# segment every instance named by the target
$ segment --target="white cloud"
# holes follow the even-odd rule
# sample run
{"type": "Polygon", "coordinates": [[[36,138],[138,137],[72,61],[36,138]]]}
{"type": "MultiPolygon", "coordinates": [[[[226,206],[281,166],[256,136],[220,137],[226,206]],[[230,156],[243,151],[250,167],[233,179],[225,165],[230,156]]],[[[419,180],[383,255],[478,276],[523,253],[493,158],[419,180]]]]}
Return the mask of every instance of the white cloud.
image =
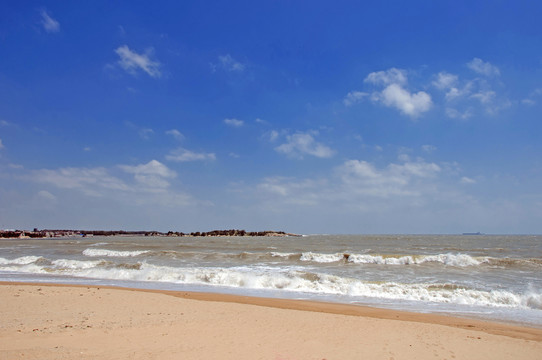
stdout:
{"type": "Polygon", "coordinates": [[[492,102],[496,95],[495,91],[488,90],[486,91],[481,91],[475,94],[471,95],[471,99],[472,98],[479,100],[482,104],[486,105],[492,102]]]}
{"type": "MultiPolygon", "coordinates": [[[[240,72],[244,71],[245,67],[245,65],[235,60],[230,54],[228,54],[224,55],[218,56],[219,64],[221,68],[227,71],[236,72],[240,72]]],[[[212,67],[216,69],[216,65],[212,67]]]]}
{"type": "Polygon", "coordinates": [[[87,195],[94,196],[103,196],[103,190],[127,191],[130,189],[128,185],[120,179],[110,175],[106,169],[102,167],[96,168],[62,168],[55,170],[46,169],[38,170],[32,172],[32,179],[38,182],[47,183],[51,184],[59,188],[70,189],[76,189],[81,191],[87,195]]]}
{"type": "Polygon", "coordinates": [[[1,139],[0,140],[0,150],[4,148],[4,146],[1,139]]]}
{"type": "Polygon", "coordinates": [[[322,178],[298,179],[278,176],[265,178],[257,187],[258,195],[263,198],[259,206],[270,206],[276,211],[298,211],[292,209],[290,205],[318,207],[332,213],[341,212],[348,208],[347,213],[362,211],[373,212],[383,208],[390,207],[396,209],[405,206],[409,209],[433,200],[435,195],[440,194],[437,187],[440,183],[438,176],[442,170],[437,164],[427,162],[419,159],[401,164],[390,164],[382,169],[364,160],[349,160],[337,167],[331,176],[322,178]]]}
{"type": "Polygon", "coordinates": [[[492,115],[512,106],[512,102],[506,98],[498,97],[495,91],[491,90],[480,90],[480,91],[470,96],[470,98],[478,100],[480,104],[484,106],[486,112],[492,115]]]}
{"type": "Polygon", "coordinates": [[[458,79],[457,75],[453,75],[444,71],[439,73],[438,72],[436,80],[431,83],[436,87],[441,90],[445,90],[453,88],[458,81],[458,79]]]}
{"type": "Polygon", "coordinates": [[[328,147],[316,141],[313,136],[319,134],[316,132],[312,132],[302,133],[301,132],[287,136],[287,142],[275,148],[276,151],[295,158],[302,159],[304,155],[311,155],[320,158],[329,158],[334,155],[335,151],[328,147]]]}
{"type": "Polygon", "coordinates": [[[437,148],[435,146],[431,145],[422,145],[422,150],[428,153],[430,153],[434,151],[436,151],[437,148]]]}
{"type": "Polygon", "coordinates": [[[312,206],[317,204],[319,200],[319,191],[326,184],[326,180],[317,181],[310,179],[299,181],[293,178],[277,176],[265,178],[256,188],[261,192],[268,193],[276,199],[277,196],[286,200],[286,204],[292,204],[308,206],[312,206]]]}
{"type": "Polygon", "coordinates": [[[373,93],[372,100],[382,102],[385,106],[397,108],[400,112],[413,118],[417,117],[431,108],[432,104],[431,96],[427,93],[423,91],[420,91],[416,93],[411,93],[407,90],[403,88],[398,84],[390,84],[381,93],[373,93]]]}
{"type": "Polygon", "coordinates": [[[184,139],[184,135],[179,131],[176,129],[172,129],[165,132],[166,134],[171,136],[175,138],[176,140],[180,141],[184,139]]]}
{"type": "Polygon", "coordinates": [[[460,119],[465,120],[469,118],[473,115],[472,111],[473,110],[469,108],[462,112],[458,111],[457,109],[451,108],[446,108],[445,113],[446,111],[447,116],[454,119],[460,119]]]}
{"type": "Polygon", "coordinates": [[[43,200],[46,201],[52,202],[57,201],[57,197],[49,192],[44,190],[38,192],[38,197],[43,200]]]}
{"type": "Polygon", "coordinates": [[[473,179],[468,177],[462,177],[460,181],[463,184],[475,184],[476,182],[477,181],[473,179]]]}
{"type": "Polygon", "coordinates": [[[256,117],[255,122],[263,125],[269,125],[269,122],[265,120],[258,118],[257,119],[256,117]]]}
{"type": "Polygon", "coordinates": [[[485,62],[478,58],[474,58],[473,60],[468,63],[467,62],[467,67],[472,70],[479,74],[490,77],[493,76],[499,76],[500,74],[500,70],[495,66],[488,62],[485,62]]]}
{"type": "Polygon", "coordinates": [[[277,140],[279,136],[279,132],[275,130],[271,130],[273,131],[270,131],[268,135],[269,135],[269,141],[273,142],[277,140]]]}
{"type": "Polygon", "coordinates": [[[538,88],[533,91],[530,94],[527,98],[521,100],[521,103],[526,105],[531,106],[535,105],[537,102],[538,101],[534,100],[542,95],[542,89],[540,88],[538,88]]]}
{"type": "Polygon", "coordinates": [[[135,75],[138,70],[142,70],[150,76],[156,78],[162,77],[161,66],[159,61],[150,59],[154,50],[151,49],[147,50],[145,54],[139,54],[136,52],[131,50],[126,44],[117,48],[114,52],[121,58],[118,62],[121,67],[130,74],[135,75]]]}
{"type": "Polygon", "coordinates": [[[412,186],[412,179],[421,179],[432,178],[442,170],[437,164],[424,162],[422,159],[416,162],[407,162],[403,164],[389,164],[385,169],[378,169],[373,165],[365,161],[355,160],[348,160],[344,164],[337,168],[337,174],[341,177],[343,184],[347,186],[348,190],[358,194],[378,197],[401,196],[413,196],[418,195],[423,191],[421,187],[412,186]]]}
{"type": "Polygon", "coordinates": [[[216,157],[214,153],[196,153],[189,150],[182,148],[180,148],[173,151],[168,155],[166,155],[166,159],[171,161],[180,162],[197,161],[216,160],[216,157]]]}
{"type": "Polygon", "coordinates": [[[343,100],[344,105],[346,106],[350,106],[362,101],[365,97],[367,97],[369,94],[365,92],[355,91],[351,91],[353,92],[349,92],[343,100]]]}
{"type": "Polygon", "coordinates": [[[386,86],[392,84],[398,84],[403,86],[407,84],[407,77],[406,72],[407,71],[395,68],[391,68],[385,71],[373,72],[368,75],[364,81],[369,82],[376,85],[381,85],[386,86]]]}
{"type": "Polygon", "coordinates": [[[137,175],[155,175],[167,178],[172,178],[176,176],[176,173],[163,164],[156,160],[152,160],[146,164],[142,164],[133,166],[127,165],[118,165],[123,171],[137,175]]]}
{"type": "Polygon", "coordinates": [[[31,180],[42,183],[47,183],[62,189],[69,189],[78,190],[86,195],[96,197],[112,196],[122,193],[150,193],[163,192],[170,185],[167,179],[176,178],[175,172],[156,160],[152,160],[146,164],[134,165],[118,165],[117,168],[128,174],[133,174],[135,182],[128,182],[116,176],[111,175],[111,171],[103,167],[93,168],[62,168],[54,170],[47,169],[37,170],[32,172],[31,180]]]}
{"type": "Polygon", "coordinates": [[[156,160],[152,160],[148,163],[134,166],[124,165],[119,165],[119,168],[128,173],[134,174],[135,180],[140,184],[150,188],[161,189],[169,187],[169,182],[165,179],[176,177],[176,173],[163,164],[156,160]]]}
{"type": "Polygon", "coordinates": [[[445,97],[447,101],[451,101],[462,98],[470,94],[473,84],[472,82],[468,82],[462,89],[460,89],[456,87],[451,87],[447,92],[445,96],[445,97]]]}
{"type": "Polygon", "coordinates": [[[240,120],[233,118],[226,118],[228,119],[224,119],[224,123],[229,126],[236,127],[242,127],[244,124],[245,123],[241,120],[240,120]]]}
{"type": "Polygon", "coordinates": [[[432,104],[431,96],[427,93],[423,91],[412,93],[405,88],[408,81],[406,71],[394,68],[388,70],[370,73],[364,81],[377,85],[386,87],[380,92],[373,92],[371,96],[371,100],[382,103],[386,106],[398,109],[401,113],[409,116],[415,118],[427,111],[431,108],[432,104]]]}
{"type": "Polygon", "coordinates": [[[46,10],[41,10],[40,15],[41,13],[41,23],[46,32],[51,33],[55,33],[60,31],[60,26],[59,22],[50,16],[46,10]]]}
{"type": "Polygon", "coordinates": [[[154,132],[152,129],[148,128],[143,128],[138,131],[139,136],[143,139],[148,140],[150,137],[154,132]]]}

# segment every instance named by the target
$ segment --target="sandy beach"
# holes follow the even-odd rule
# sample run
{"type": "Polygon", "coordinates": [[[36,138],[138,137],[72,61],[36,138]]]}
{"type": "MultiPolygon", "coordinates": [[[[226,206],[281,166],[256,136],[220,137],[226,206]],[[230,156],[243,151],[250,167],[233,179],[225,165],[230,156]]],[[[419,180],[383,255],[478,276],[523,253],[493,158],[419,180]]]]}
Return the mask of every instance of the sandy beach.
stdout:
{"type": "Polygon", "coordinates": [[[0,359],[285,359],[471,359],[539,359],[542,352],[542,329],[515,326],[436,315],[419,314],[346,305],[303,301],[268,299],[216,294],[140,290],[85,286],[66,286],[37,284],[1,283],[0,288],[1,311],[0,336],[0,359]]]}

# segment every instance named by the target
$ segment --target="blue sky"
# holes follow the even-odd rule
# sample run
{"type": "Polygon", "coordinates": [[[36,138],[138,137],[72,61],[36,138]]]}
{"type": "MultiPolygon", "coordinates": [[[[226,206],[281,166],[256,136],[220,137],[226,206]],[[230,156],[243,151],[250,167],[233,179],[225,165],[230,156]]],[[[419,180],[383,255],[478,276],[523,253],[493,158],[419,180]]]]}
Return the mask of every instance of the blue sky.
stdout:
{"type": "Polygon", "coordinates": [[[216,229],[281,230],[303,233],[542,233],[542,154],[540,118],[542,97],[542,5],[535,1],[386,1],[381,3],[304,1],[159,2],[127,1],[5,1],[0,4],[0,228],[64,228],[199,231],[216,229]]]}

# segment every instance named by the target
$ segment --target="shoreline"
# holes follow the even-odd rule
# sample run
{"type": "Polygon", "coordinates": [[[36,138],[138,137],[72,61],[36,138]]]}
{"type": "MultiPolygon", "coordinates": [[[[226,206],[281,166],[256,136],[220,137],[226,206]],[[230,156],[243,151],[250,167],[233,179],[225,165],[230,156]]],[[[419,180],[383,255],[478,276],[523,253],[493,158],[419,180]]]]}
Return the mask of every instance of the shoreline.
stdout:
{"type": "Polygon", "coordinates": [[[460,317],[449,315],[430,313],[421,313],[359,305],[309,300],[258,297],[252,296],[206,292],[185,291],[137,288],[106,285],[67,284],[51,283],[18,282],[0,281],[0,288],[7,285],[20,286],[54,287],[67,288],[104,289],[135,292],[161,294],[189,300],[226,303],[234,303],[244,305],[252,305],[271,308],[341,315],[373,318],[384,320],[405,321],[439,325],[484,332],[495,335],[499,335],[528,340],[542,341],[542,329],[525,325],[520,325],[503,322],[460,317]]]}
{"type": "Polygon", "coordinates": [[[542,351],[542,329],[429,314],[422,314],[352,305],[300,300],[273,299],[211,293],[124,288],[108,286],[70,285],[39,283],[0,282],[0,319],[0,359],[203,359],[316,359],[320,360],[372,358],[401,359],[537,359],[542,351]]]}

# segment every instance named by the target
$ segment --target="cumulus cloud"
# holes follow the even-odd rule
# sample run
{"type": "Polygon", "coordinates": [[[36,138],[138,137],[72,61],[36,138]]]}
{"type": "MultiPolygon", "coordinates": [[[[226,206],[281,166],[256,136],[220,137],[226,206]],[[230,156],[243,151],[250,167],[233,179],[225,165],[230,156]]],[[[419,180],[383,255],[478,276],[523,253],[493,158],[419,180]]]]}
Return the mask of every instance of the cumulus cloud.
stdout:
{"type": "Polygon", "coordinates": [[[387,86],[388,85],[395,84],[402,85],[402,86],[406,85],[408,81],[406,71],[401,69],[393,68],[383,71],[373,72],[368,75],[364,81],[377,85],[387,86]]]}
{"type": "Polygon", "coordinates": [[[372,98],[380,102],[389,107],[394,107],[404,114],[414,118],[419,116],[420,114],[429,110],[432,105],[432,101],[430,95],[423,91],[420,91],[416,93],[411,93],[397,84],[391,84],[384,89],[381,93],[372,98]]]}
{"type": "Polygon", "coordinates": [[[458,80],[458,76],[453,74],[448,73],[444,71],[439,73],[436,76],[436,80],[435,80],[431,83],[436,87],[441,90],[445,90],[453,88],[457,84],[458,80]]]}
{"type": "Polygon", "coordinates": [[[179,148],[175,150],[166,155],[166,159],[171,161],[178,162],[199,161],[216,160],[216,155],[213,153],[197,153],[183,148],[179,148]]]}
{"type": "Polygon", "coordinates": [[[386,206],[405,206],[410,209],[415,204],[422,204],[427,201],[432,201],[435,195],[440,193],[438,189],[441,182],[438,176],[442,171],[441,167],[436,164],[419,159],[402,163],[391,163],[384,167],[379,167],[367,161],[361,160],[348,160],[338,167],[328,176],[321,178],[300,179],[279,176],[266,178],[257,185],[258,196],[263,196],[264,204],[272,206],[279,211],[288,211],[292,209],[288,205],[312,206],[316,205],[326,209],[335,209],[333,212],[349,208],[358,210],[363,208],[371,212],[386,206]]]}
{"type": "Polygon", "coordinates": [[[152,160],[148,163],[134,166],[124,165],[119,165],[119,168],[128,173],[133,174],[136,181],[141,184],[150,188],[161,189],[169,187],[169,182],[165,179],[176,177],[176,173],[163,164],[156,160],[152,160]]]}
{"type": "Polygon", "coordinates": [[[234,127],[241,127],[244,125],[244,121],[233,118],[226,118],[228,119],[224,119],[224,123],[229,126],[234,127]]]}
{"type": "Polygon", "coordinates": [[[216,68],[219,67],[224,70],[226,71],[233,72],[240,72],[244,71],[245,67],[245,65],[234,59],[230,54],[225,54],[227,55],[222,55],[218,56],[218,64],[211,64],[213,71],[216,71],[216,68]]]}
{"type": "Polygon", "coordinates": [[[478,100],[485,109],[488,114],[495,114],[503,110],[512,106],[512,102],[506,98],[498,97],[496,92],[490,89],[488,90],[479,90],[478,92],[471,95],[470,98],[478,100]]]}
{"type": "Polygon", "coordinates": [[[488,62],[484,62],[484,61],[478,58],[474,58],[473,60],[467,63],[467,67],[477,73],[486,76],[490,77],[493,76],[499,76],[500,74],[500,70],[495,66],[488,62]]]}
{"type": "Polygon", "coordinates": [[[310,132],[304,133],[300,132],[292,135],[287,135],[287,142],[274,149],[278,152],[294,158],[302,159],[304,155],[309,155],[321,158],[329,158],[334,155],[335,151],[328,147],[316,141],[313,135],[317,135],[317,132],[310,132]]]}
{"type": "Polygon", "coordinates": [[[158,78],[162,76],[161,65],[159,61],[151,59],[153,52],[152,48],[141,54],[131,50],[126,44],[117,48],[114,52],[120,57],[119,64],[124,70],[133,75],[137,74],[138,69],[139,70],[143,71],[153,78],[158,78]]]}
{"type": "Polygon", "coordinates": [[[343,100],[343,104],[346,106],[350,106],[362,101],[365,97],[369,96],[369,94],[365,92],[355,91],[351,91],[353,92],[349,92],[343,100]]]}
{"type": "MultiPolygon", "coordinates": [[[[467,67],[479,75],[484,75],[460,81],[456,75],[443,71],[435,75],[435,79],[432,83],[433,86],[445,93],[446,106],[444,111],[449,118],[465,120],[473,116],[480,104],[487,114],[495,114],[502,110],[511,106],[512,102],[505,97],[500,96],[493,88],[497,80],[494,78],[500,75],[499,69],[495,66],[478,58],[474,58],[473,60],[467,63],[467,67]],[[477,101],[478,105],[473,102],[477,101]]],[[[503,86],[499,82],[498,86],[503,86]]]]}
{"type": "Polygon", "coordinates": [[[389,164],[385,169],[379,169],[369,162],[358,160],[348,160],[336,170],[345,185],[352,191],[359,194],[381,197],[387,197],[395,195],[405,196],[419,195],[419,189],[414,187],[410,187],[413,178],[421,179],[434,177],[441,169],[436,163],[428,163],[421,160],[414,162],[406,162],[402,164],[389,164]]]}
{"type": "Polygon", "coordinates": [[[430,109],[432,105],[431,95],[423,91],[412,93],[405,88],[408,79],[405,71],[394,68],[388,70],[370,73],[364,81],[379,86],[384,86],[383,90],[379,92],[372,92],[371,99],[375,102],[379,102],[388,107],[395,108],[405,115],[415,118],[419,116],[430,109]]]}
{"type": "Polygon", "coordinates": [[[41,17],[41,24],[47,33],[55,33],[60,31],[60,26],[59,22],[50,16],[46,10],[42,10],[40,11],[41,17]]]}

